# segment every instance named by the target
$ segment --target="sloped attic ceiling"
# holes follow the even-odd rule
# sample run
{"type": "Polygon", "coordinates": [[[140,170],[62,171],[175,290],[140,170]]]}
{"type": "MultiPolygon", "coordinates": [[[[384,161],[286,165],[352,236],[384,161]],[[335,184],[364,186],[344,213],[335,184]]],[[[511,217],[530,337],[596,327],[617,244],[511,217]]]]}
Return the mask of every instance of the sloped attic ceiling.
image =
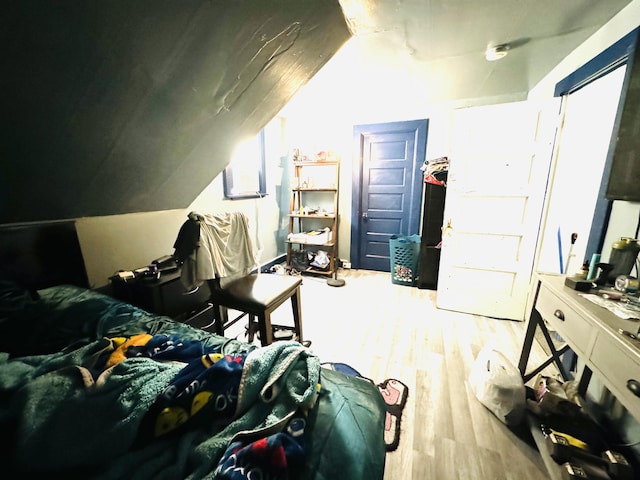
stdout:
{"type": "Polygon", "coordinates": [[[305,1],[295,0],[116,0],[104,1],[64,0],[58,1],[20,0],[4,6],[0,26],[3,49],[2,101],[3,131],[0,188],[0,224],[186,208],[224,167],[238,141],[258,132],[350,37],[338,0],[305,1]]]}

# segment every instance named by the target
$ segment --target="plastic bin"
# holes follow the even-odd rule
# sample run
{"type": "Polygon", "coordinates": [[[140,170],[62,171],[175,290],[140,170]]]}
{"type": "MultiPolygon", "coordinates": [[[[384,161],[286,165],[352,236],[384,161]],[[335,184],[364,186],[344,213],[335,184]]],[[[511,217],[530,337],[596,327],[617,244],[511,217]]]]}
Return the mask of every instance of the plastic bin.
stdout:
{"type": "Polygon", "coordinates": [[[392,283],[401,285],[412,286],[416,285],[421,237],[417,235],[404,236],[400,235],[392,235],[389,240],[390,254],[390,266],[392,283]]]}

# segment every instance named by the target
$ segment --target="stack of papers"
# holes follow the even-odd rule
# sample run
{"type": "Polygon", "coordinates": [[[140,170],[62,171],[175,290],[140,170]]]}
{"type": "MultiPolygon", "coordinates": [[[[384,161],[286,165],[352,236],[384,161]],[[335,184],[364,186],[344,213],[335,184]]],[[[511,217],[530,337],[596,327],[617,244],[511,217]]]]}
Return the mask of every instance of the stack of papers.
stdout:
{"type": "Polygon", "coordinates": [[[308,231],[309,232],[292,233],[288,235],[288,240],[294,242],[318,245],[324,244],[330,242],[332,239],[332,234],[331,230],[327,226],[324,229],[308,231]]]}

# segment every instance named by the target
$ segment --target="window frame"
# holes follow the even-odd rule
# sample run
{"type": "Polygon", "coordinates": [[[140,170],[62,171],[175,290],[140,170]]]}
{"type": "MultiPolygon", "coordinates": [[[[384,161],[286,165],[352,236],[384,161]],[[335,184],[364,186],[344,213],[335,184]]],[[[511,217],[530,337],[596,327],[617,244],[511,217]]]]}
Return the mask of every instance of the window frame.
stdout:
{"type": "Polygon", "coordinates": [[[257,198],[261,198],[267,195],[266,188],[266,159],[265,136],[264,128],[257,134],[258,142],[258,149],[256,162],[257,164],[257,183],[258,189],[253,189],[248,186],[245,188],[241,187],[239,191],[235,191],[238,178],[234,173],[234,168],[239,168],[230,163],[224,170],[223,175],[223,193],[225,199],[233,200],[257,198]]]}

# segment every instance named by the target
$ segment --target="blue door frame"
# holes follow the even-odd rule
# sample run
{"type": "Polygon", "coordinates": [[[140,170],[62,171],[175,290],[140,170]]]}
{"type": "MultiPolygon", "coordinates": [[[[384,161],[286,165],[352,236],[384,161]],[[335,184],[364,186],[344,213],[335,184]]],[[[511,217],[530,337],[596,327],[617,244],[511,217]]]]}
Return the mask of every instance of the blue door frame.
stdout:
{"type": "Polygon", "coordinates": [[[587,243],[585,258],[591,258],[592,254],[601,252],[604,246],[604,241],[613,203],[605,197],[610,174],[613,157],[626,93],[629,85],[632,69],[632,65],[640,30],[640,27],[633,30],[588,62],[557,83],[555,89],[554,96],[569,95],[593,81],[609,73],[622,65],[627,64],[627,68],[615,122],[604,168],[590,233],[587,243]]]}

